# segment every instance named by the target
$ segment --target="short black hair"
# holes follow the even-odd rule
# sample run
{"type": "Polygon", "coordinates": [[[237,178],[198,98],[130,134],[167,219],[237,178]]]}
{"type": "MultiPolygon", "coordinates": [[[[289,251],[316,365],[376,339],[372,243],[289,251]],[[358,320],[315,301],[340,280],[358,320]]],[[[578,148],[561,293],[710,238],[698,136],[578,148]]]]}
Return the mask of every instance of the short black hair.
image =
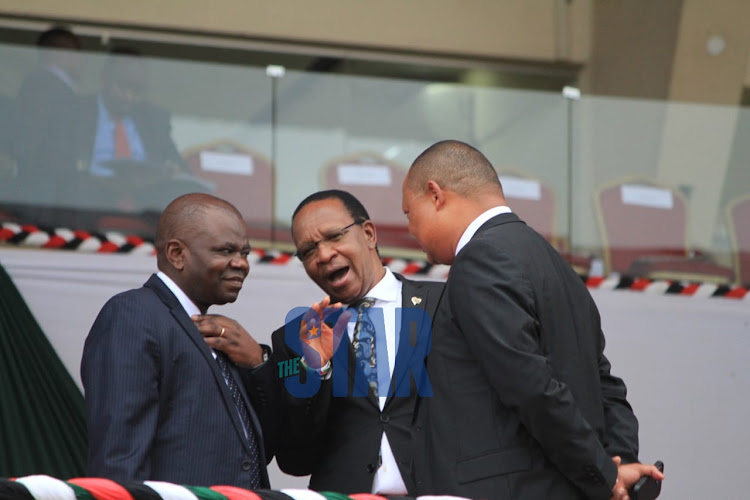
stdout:
{"type": "Polygon", "coordinates": [[[63,26],[55,26],[41,33],[38,37],[36,43],[37,47],[50,48],[80,49],[81,46],[80,38],[69,29],[63,26]]]}
{"type": "Polygon", "coordinates": [[[356,222],[363,222],[370,219],[368,212],[359,200],[350,193],[342,190],[332,189],[328,190],[319,191],[308,196],[297,206],[292,216],[292,222],[300,210],[310,203],[330,199],[339,199],[356,222]]]}

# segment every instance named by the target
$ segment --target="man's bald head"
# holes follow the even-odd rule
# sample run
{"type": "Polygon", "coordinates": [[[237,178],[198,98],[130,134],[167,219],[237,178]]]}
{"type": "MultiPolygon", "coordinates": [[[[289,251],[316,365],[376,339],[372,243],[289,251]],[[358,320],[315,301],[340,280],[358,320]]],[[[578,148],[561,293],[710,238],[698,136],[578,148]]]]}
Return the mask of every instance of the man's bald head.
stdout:
{"type": "Polygon", "coordinates": [[[466,143],[454,140],[443,140],[431,146],[418,156],[411,166],[406,181],[406,186],[415,193],[423,193],[429,179],[437,182],[441,188],[452,191],[463,197],[470,197],[484,193],[503,194],[497,173],[491,163],[480,151],[466,143]]]}
{"type": "Polygon", "coordinates": [[[191,236],[195,234],[205,222],[204,217],[210,209],[219,209],[227,211],[242,220],[242,215],[232,204],[220,198],[204,193],[191,193],[180,196],[172,201],[164,210],[158,222],[155,241],[155,245],[157,252],[157,262],[160,269],[166,262],[165,250],[167,242],[174,238],[187,242],[191,241],[191,236]]]}

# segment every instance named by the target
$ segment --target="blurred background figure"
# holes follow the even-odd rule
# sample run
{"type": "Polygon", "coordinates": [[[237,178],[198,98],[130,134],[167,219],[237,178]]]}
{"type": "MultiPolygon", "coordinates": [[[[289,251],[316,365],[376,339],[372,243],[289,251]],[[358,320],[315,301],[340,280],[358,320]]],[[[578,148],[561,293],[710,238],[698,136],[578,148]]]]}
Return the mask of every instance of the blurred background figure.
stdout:
{"type": "Polygon", "coordinates": [[[84,177],[79,187],[82,192],[78,199],[87,199],[98,208],[113,208],[125,211],[162,210],[171,199],[184,193],[210,191],[207,184],[191,177],[172,139],[170,116],[168,111],[147,101],[148,76],[145,63],[138,51],[126,47],[113,50],[102,68],[100,92],[96,95],[86,96],[80,99],[75,127],[75,170],[84,177]]]}
{"type": "Polygon", "coordinates": [[[96,96],[87,97],[82,101],[81,130],[85,133],[80,144],[78,170],[87,170],[94,176],[111,177],[117,174],[116,168],[108,165],[114,160],[128,160],[147,166],[172,172],[187,172],[172,138],[169,112],[146,101],[148,80],[145,64],[136,50],[123,48],[113,50],[102,71],[100,93],[96,96]]]}
{"type": "Polygon", "coordinates": [[[19,195],[26,201],[47,204],[58,198],[57,181],[67,177],[71,157],[70,124],[77,101],[76,86],[82,72],[84,59],[81,53],[81,42],[77,35],[65,27],[57,26],[41,33],[36,42],[39,52],[40,66],[26,76],[20,88],[14,105],[10,107],[4,120],[6,125],[12,123],[13,132],[9,133],[10,152],[18,164],[19,195]]]}

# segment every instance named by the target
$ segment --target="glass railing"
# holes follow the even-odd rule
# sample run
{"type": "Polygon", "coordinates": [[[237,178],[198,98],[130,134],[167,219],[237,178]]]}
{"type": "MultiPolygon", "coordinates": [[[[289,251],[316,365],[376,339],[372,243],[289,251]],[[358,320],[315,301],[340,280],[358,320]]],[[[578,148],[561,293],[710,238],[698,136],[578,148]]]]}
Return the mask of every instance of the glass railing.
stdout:
{"type": "Polygon", "coordinates": [[[184,192],[207,191],[231,201],[243,212],[255,244],[291,250],[290,219],[296,205],[306,196],[321,189],[339,188],[351,191],[362,200],[378,227],[381,252],[386,255],[422,256],[415,241],[408,235],[401,209],[401,181],[414,158],[430,144],[445,138],[464,140],[482,150],[499,172],[510,207],[546,238],[582,273],[589,275],[622,274],[722,282],[750,282],[749,271],[738,265],[750,245],[741,226],[750,219],[739,199],[750,194],[750,113],[742,108],[585,96],[575,101],[556,93],[313,73],[141,57],[55,52],[0,45],[0,218],[43,226],[152,235],[157,216],[170,200],[184,192]],[[54,64],[59,64],[78,74],[74,91],[54,64]]]}

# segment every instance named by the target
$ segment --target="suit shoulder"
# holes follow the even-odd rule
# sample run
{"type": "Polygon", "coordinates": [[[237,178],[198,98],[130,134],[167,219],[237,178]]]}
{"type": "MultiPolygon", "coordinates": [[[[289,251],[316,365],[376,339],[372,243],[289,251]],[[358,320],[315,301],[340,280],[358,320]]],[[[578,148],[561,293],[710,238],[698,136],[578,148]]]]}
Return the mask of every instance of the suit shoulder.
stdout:
{"type": "Polygon", "coordinates": [[[146,287],[141,288],[126,290],[115,295],[108,299],[101,311],[114,309],[133,308],[148,308],[161,302],[154,291],[146,287]]]}
{"type": "Polygon", "coordinates": [[[403,285],[419,288],[423,288],[430,291],[441,291],[444,286],[444,281],[420,280],[415,280],[407,278],[397,273],[393,274],[401,281],[403,285]]]}

